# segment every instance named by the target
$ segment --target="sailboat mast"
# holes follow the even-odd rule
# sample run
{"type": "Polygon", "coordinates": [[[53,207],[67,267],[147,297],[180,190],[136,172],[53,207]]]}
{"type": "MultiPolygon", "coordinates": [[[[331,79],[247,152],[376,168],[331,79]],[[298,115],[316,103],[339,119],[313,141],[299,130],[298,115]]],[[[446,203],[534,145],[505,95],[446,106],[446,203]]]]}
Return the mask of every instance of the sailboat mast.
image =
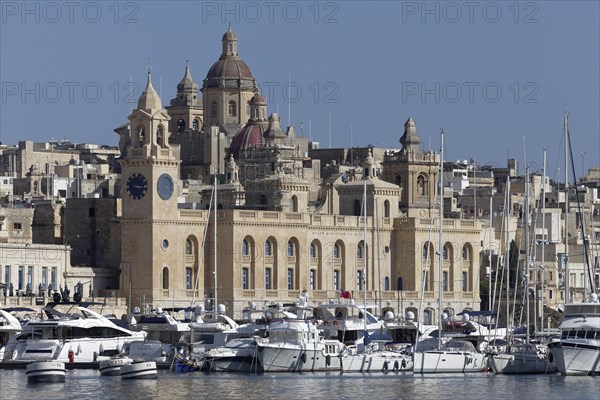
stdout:
{"type": "Polygon", "coordinates": [[[530,259],[529,226],[529,167],[526,165],[525,174],[525,244],[526,250],[524,272],[523,270],[524,278],[523,280],[525,285],[526,305],[527,318],[526,337],[526,344],[529,344],[529,337],[530,313],[529,278],[530,259]]]}
{"type": "Polygon", "coordinates": [[[214,272],[213,270],[214,278],[214,310],[216,314],[218,311],[217,282],[217,212],[218,208],[217,193],[218,171],[219,170],[215,170],[214,189],[214,250],[214,272]]]}
{"type": "Polygon", "coordinates": [[[438,261],[438,274],[439,272],[438,281],[438,309],[439,319],[438,317],[439,332],[438,336],[439,340],[439,347],[441,350],[442,341],[443,311],[443,301],[442,297],[443,293],[443,251],[444,247],[443,240],[443,226],[444,204],[443,166],[444,154],[444,130],[440,129],[441,139],[440,164],[440,178],[439,180],[440,184],[439,188],[440,194],[439,227],[438,261]]]}
{"type": "Polygon", "coordinates": [[[568,114],[565,112],[564,119],[564,129],[565,151],[564,167],[565,177],[565,215],[564,222],[565,220],[564,236],[565,243],[564,264],[564,274],[563,276],[565,288],[565,303],[570,303],[571,301],[570,290],[568,261],[569,253],[568,235],[569,223],[569,202],[568,175],[569,171],[568,162],[568,151],[569,147],[568,132],[568,114]]]}
{"type": "Polygon", "coordinates": [[[510,177],[507,177],[506,196],[505,221],[506,219],[505,228],[505,238],[506,242],[505,255],[505,262],[504,262],[506,281],[506,309],[507,329],[507,333],[511,334],[509,330],[510,306],[510,302],[509,301],[510,297],[509,293],[510,285],[510,248],[509,225],[509,219],[511,208],[510,183],[510,177]]]}
{"type": "Polygon", "coordinates": [[[364,225],[363,252],[363,272],[362,277],[363,291],[364,295],[363,297],[364,305],[363,316],[363,320],[365,335],[366,337],[367,325],[366,311],[367,309],[367,294],[366,285],[367,281],[366,277],[367,271],[367,210],[366,194],[367,190],[367,179],[368,175],[371,171],[367,170],[365,172],[363,194],[363,216],[364,220],[363,227],[364,225]]]}
{"type": "Polygon", "coordinates": [[[488,246],[488,270],[489,268],[488,277],[488,311],[492,311],[492,252],[491,248],[492,244],[492,236],[493,232],[492,223],[492,210],[493,204],[492,199],[492,195],[490,195],[489,204],[489,223],[488,246]]]}
{"type": "Polygon", "coordinates": [[[544,316],[545,294],[545,245],[546,241],[545,220],[545,216],[546,190],[545,192],[546,184],[545,186],[546,178],[546,148],[544,148],[543,157],[543,165],[542,188],[542,236],[541,273],[542,294],[541,299],[541,308],[540,312],[541,324],[542,332],[544,328],[544,316]]]}

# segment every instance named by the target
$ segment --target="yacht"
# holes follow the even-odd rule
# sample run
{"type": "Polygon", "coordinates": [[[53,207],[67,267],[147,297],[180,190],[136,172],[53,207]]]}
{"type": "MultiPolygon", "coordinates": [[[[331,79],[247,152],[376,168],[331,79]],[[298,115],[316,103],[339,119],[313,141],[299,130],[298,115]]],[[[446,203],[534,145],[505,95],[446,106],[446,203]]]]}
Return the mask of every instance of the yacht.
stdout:
{"type": "MultiPolygon", "coordinates": [[[[133,312],[128,317],[128,323],[130,330],[138,332],[146,332],[146,336],[143,340],[135,341],[127,344],[124,349],[124,353],[131,359],[138,361],[172,362],[175,354],[181,350],[187,348],[186,337],[189,333],[190,329],[189,325],[194,314],[191,309],[185,309],[185,320],[178,320],[159,307],[154,310],[150,310],[146,312],[142,312],[136,307],[133,312]]],[[[175,313],[182,310],[174,309],[170,311],[175,313]]]]}
{"type": "MultiPolygon", "coordinates": [[[[12,337],[7,344],[3,360],[7,362],[12,361],[54,361],[74,363],[94,362],[121,353],[126,344],[138,340],[144,340],[146,332],[134,332],[119,326],[100,314],[87,308],[92,303],[78,303],[72,304],[68,311],[64,313],[56,309],[57,303],[48,303],[42,310],[42,319],[33,320],[24,325],[21,333],[12,337]]],[[[59,303],[64,306],[68,303],[59,303]]]]}
{"type": "Polygon", "coordinates": [[[6,308],[4,309],[0,309],[0,361],[4,358],[5,349],[7,344],[12,337],[21,332],[22,328],[21,323],[12,313],[15,313],[23,311],[29,311],[33,312],[35,311],[27,308],[6,308]]]}
{"type": "Polygon", "coordinates": [[[261,369],[265,372],[294,372],[341,371],[341,356],[346,346],[337,339],[328,339],[324,338],[317,326],[317,320],[283,320],[270,323],[268,338],[256,340],[257,356],[261,369]]]}
{"type": "Polygon", "coordinates": [[[600,375],[600,303],[596,294],[592,292],[589,303],[581,303],[565,304],[564,313],[564,320],[560,323],[561,338],[549,343],[548,347],[551,353],[550,358],[552,358],[558,369],[563,375],[600,375]]]}

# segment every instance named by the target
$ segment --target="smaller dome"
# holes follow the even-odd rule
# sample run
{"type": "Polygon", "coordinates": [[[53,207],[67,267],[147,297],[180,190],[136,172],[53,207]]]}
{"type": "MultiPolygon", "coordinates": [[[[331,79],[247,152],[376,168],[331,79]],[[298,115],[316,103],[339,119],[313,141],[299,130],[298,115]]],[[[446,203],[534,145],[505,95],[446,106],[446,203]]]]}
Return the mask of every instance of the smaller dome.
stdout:
{"type": "Polygon", "coordinates": [[[162,103],[160,98],[158,94],[152,86],[151,77],[150,73],[148,73],[147,85],[139,98],[138,103],[138,109],[153,110],[158,110],[162,109],[162,103]]]}
{"type": "Polygon", "coordinates": [[[260,148],[264,143],[263,136],[268,126],[266,122],[262,121],[263,122],[250,122],[243,127],[234,137],[228,150],[228,158],[232,157],[239,158],[240,152],[245,151],[251,148],[260,148]]]}
{"type": "Polygon", "coordinates": [[[231,30],[231,26],[229,25],[228,29],[224,34],[222,38],[223,41],[232,41],[237,40],[237,37],[235,33],[231,30]]]}
{"type": "Polygon", "coordinates": [[[251,98],[250,103],[252,105],[267,105],[267,103],[264,97],[258,93],[257,93],[251,98]]]}
{"type": "Polygon", "coordinates": [[[186,92],[188,91],[197,92],[199,88],[199,85],[195,82],[191,76],[190,69],[188,65],[186,65],[186,68],[184,76],[177,86],[177,91],[180,92],[186,92]]]}

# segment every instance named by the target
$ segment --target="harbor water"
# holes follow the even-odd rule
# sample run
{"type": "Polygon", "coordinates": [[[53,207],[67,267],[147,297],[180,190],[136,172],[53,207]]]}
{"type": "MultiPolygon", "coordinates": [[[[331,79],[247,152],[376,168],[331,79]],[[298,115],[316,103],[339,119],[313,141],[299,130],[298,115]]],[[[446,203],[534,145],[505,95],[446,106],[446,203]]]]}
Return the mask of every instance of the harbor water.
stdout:
{"type": "Polygon", "coordinates": [[[124,399],[128,400],[155,399],[171,400],[175,398],[192,399],[312,399],[354,399],[358,398],[379,399],[517,399],[527,400],[542,399],[600,400],[600,379],[596,377],[585,377],[553,375],[507,376],[490,373],[472,374],[422,375],[387,373],[367,374],[313,373],[239,374],[207,374],[203,373],[177,374],[166,371],[159,371],[158,380],[123,380],[118,377],[104,377],[94,370],[68,370],[65,383],[41,384],[28,384],[24,370],[0,370],[0,398],[4,400],[21,399],[124,399]]]}

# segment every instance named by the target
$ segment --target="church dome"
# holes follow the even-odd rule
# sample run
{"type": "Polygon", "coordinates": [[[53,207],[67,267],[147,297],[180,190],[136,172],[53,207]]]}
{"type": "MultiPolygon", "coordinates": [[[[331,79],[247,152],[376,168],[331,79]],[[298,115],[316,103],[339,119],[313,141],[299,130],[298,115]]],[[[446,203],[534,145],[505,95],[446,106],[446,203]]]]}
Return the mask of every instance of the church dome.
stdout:
{"type": "Polygon", "coordinates": [[[240,58],[237,52],[237,35],[229,28],[222,38],[222,53],[219,59],[210,68],[204,81],[204,88],[246,89],[247,88],[255,89],[255,80],[251,71],[247,64],[240,58]]]}
{"type": "Polygon", "coordinates": [[[229,148],[227,157],[232,156],[238,160],[240,152],[254,148],[258,148],[262,147],[264,143],[263,136],[268,126],[268,124],[264,121],[259,122],[250,122],[243,127],[234,137],[229,148]]]}

